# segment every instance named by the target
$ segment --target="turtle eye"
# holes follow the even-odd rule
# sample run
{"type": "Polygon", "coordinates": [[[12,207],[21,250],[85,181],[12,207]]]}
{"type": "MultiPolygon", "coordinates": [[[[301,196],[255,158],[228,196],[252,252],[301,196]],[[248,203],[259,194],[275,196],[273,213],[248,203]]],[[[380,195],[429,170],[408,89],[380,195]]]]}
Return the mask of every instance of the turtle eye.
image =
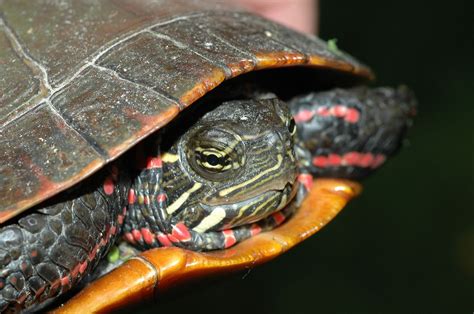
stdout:
{"type": "Polygon", "coordinates": [[[204,170],[211,172],[222,172],[227,170],[231,168],[231,161],[229,157],[224,152],[213,149],[199,149],[195,151],[196,155],[196,163],[204,170]]]}
{"type": "Polygon", "coordinates": [[[214,166],[218,165],[220,161],[218,157],[214,154],[211,154],[207,156],[206,160],[209,165],[214,166]]]}
{"type": "Polygon", "coordinates": [[[296,124],[294,119],[292,117],[288,124],[288,130],[292,136],[293,135],[296,133],[296,124]]]}

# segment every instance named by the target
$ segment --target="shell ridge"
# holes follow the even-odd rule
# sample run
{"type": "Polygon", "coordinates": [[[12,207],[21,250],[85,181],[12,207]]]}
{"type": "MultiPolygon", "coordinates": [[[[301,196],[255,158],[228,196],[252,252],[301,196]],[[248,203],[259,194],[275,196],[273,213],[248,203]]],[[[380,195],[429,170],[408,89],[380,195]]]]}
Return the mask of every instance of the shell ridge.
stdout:
{"type": "Polygon", "coordinates": [[[40,97],[46,93],[46,96],[50,95],[52,88],[49,82],[48,74],[46,69],[40,62],[36,60],[26,51],[13,31],[7,24],[3,16],[0,13],[0,27],[10,43],[13,50],[26,66],[30,69],[32,73],[39,81],[40,88],[38,93],[34,95],[17,108],[16,113],[22,107],[32,102],[37,96],[42,98],[34,105],[30,109],[23,112],[9,120],[6,121],[0,128],[3,129],[31,110],[36,108],[44,101],[44,97],[40,97]]]}
{"type": "Polygon", "coordinates": [[[132,85],[138,88],[143,88],[157,96],[173,103],[181,110],[184,108],[184,105],[177,99],[171,95],[169,95],[157,88],[153,88],[150,86],[133,81],[122,76],[116,71],[112,69],[93,63],[88,64],[97,70],[105,72],[120,80],[132,85]]]}
{"type": "MultiPolygon", "coordinates": [[[[6,122],[0,129],[2,129],[10,125],[29,112],[41,105],[41,103],[50,101],[52,96],[74,81],[85,70],[92,64],[96,65],[96,61],[100,59],[103,55],[124,42],[146,32],[151,32],[152,28],[170,24],[182,20],[188,20],[205,14],[203,13],[196,13],[175,17],[168,20],[155,23],[139,30],[134,31],[125,35],[119,39],[110,41],[98,49],[92,56],[83,60],[78,64],[82,64],[74,73],[63,81],[60,85],[53,87],[49,84],[48,73],[45,67],[28,55],[13,32],[5,22],[4,18],[0,14],[0,28],[3,28],[15,51],[22,59],[27,59],[34,67],[40,75],[40,83],[43,88],[39,90],[46,90],[46,95],[35,101],[36,103],[33,107],[18,115],[11,120],[6,122]]],[[[35,95],[27,101],[22,106],[26,105],[42,94],[40,93],[39,95],[35,95]]],[[[185,108],[180,103],[179,105],[180,109],[185,108]]],[[[162,97],[170,99],[170,98],[162,94],[162,97]]],[[[177,100],[171,99],[175,102],[177,100]]],[[[30,68],[32,67],[27,64],[30,68]]]]}
{"type": "Polygon", "coordinates": [[[197,13],[184,16],[176,17],[169,20],[157,23],[151,25],[136,31],[130,33],[125,35],[117,40],[113,40],[102,46],[94,53],[93,52],[92,57],[87,58],[82,61],[83,65],[75,72],[61,84],[57,86],[54,90],[55,93],[73,81],[77,76],[91,64],[95,64],[101,57],[114,48],[123,43],[137,36],[150,30],[155,27],[170,24],[176,21],[190,19],[203,14],[201,13],[197,13]]]}

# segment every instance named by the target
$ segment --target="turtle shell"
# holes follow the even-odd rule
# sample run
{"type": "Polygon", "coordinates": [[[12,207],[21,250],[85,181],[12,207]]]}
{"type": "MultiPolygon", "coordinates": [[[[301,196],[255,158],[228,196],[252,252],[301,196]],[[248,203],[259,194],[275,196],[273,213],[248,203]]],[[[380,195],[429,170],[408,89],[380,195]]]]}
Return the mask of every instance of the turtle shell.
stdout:
{"type": "Polygon", "coordinates": [[[184,109],[224,81],[255,70],[294,66],[303,66],[315,69],[327,68],[365,79],[373,77],[371,71],[353,58],[337,50],[329,49],[326,43],[315,37],[301,34],[257,16],[210,1],[162,0],[53,1],[5,0],[0,3],[0,133],[0,222],[4,222],[17,214],[79,182],[122,154],[135,144],[170,121],[184,109]]]}

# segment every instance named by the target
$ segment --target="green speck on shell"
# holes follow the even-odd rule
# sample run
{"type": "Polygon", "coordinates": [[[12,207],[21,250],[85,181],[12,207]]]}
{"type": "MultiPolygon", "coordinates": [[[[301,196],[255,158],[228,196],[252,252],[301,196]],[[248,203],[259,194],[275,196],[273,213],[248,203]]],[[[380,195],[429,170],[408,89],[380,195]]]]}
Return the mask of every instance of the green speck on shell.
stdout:
{"type": "Polygon", "coordinates": [[[334,38],[327,41],[327,43],[328,49],[332,52],[337,54],[341,53],[337,46],[337,40],[338,39],[334,38]]]}
{"type": "Polygon", "coordinates": [[[120,252],[118,247],[117,246],[113,246],[110,250],[108,254],[107,255],[107,259],[109,263],[114,263],[118,261],[120,257],[120,252]]]}

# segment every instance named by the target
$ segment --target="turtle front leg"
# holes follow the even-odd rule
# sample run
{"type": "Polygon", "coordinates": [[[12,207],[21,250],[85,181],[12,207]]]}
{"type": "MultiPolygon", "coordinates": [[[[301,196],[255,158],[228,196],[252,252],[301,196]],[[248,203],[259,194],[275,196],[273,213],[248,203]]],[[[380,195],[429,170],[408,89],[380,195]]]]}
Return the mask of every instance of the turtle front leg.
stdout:
{"type": "Polygon", "coordinates": [[[297,135],[296,153],[299,160],[300,172],[299,180],[302,187],[298,197],[301,201],[310,185],[313,176],[358,179],[363,178],[384,164],[388,157],[396,153],[401,145],[406,129],[411,125],[416,109],[415,100],[412,93],[406,87],[392,88],[374,88],[359,87],[350,89],[336,89],[297,97],[291,100],[289,104],[297,126],[297,135]]]}
{"type": "Polygon", "coordinates": [[[107,251],[118,235],[125,215],[124,201],[130,180],[127,173],[118,171],[117,166],[112,166],[84,182],[76,188],[62,193],[45,204],[41,204],[27,214],[21,217],[14,223],[1,227],[0,233],[0,312],[8,310],[15,311],[35,305],[60,295],[74,287],[94,268],[107,251]]]}

